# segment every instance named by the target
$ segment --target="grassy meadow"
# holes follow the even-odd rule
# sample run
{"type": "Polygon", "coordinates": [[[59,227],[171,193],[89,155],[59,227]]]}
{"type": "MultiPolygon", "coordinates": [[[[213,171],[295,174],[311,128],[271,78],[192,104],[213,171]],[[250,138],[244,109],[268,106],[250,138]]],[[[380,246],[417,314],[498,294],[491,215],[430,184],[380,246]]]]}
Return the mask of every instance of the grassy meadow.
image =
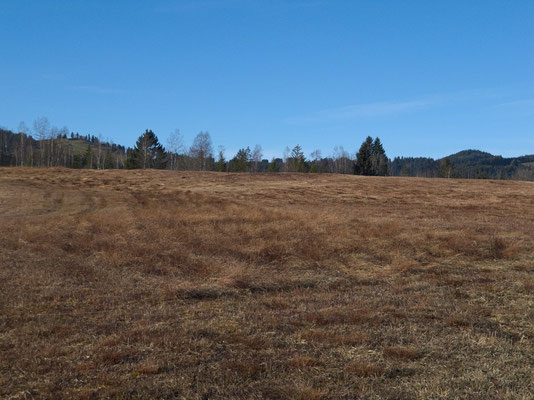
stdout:
{"type": "Polygon", "coordinates": [[[382,399],[534,399],[534,186],[533,182],[371,177],[325,174],[234,174],[207,172],[129,171],[0,168],[0,398],[11,399],[382,399]]]}

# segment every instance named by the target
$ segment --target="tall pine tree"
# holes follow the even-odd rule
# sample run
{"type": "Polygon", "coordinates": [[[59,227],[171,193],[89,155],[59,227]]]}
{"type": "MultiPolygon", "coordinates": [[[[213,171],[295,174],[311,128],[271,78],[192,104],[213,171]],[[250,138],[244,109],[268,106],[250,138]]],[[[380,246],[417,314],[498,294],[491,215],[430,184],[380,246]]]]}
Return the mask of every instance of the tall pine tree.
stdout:
{"type": "Polygon", "coordinates": [[[306,161],[302,148],[298,143],[292,150],[291,153],[290,158],[293,165],[294,170],[297,172],[306,172],[306,161]]]}
{"type": "Polygon", "coordinates": [[[373,141],[372,137],[368,136],[361,146],[356,156],[356,160],[354,166],[354,173],[360,175],[374,175],[372,163],[373,149],[373,141]]]}
{"type": "Polygon", "coordinates": [[[149,168],[164,169],[166,165],[166,153],[164,147],[160,144],[156,135],[151,130],[147,130],[137,140],[135,148],[130,153],[126,163],[127,167],[131,169],[139,168],[144,169],[149,168]]]}
{"type": "Polygon", "coordinates": [[[223,146],[220,146],[218,154],[218,159],[215,165],[215,170],[219,172],[225,172],[227,167],[226,162],[224,155],[224,148],[221,147],[223,146]]]}
{"type": "Polygon", "coordinates": [[[372,137],[368,136],[361,146],[357,154],[354,166],[354,172],[355,174],[371,176],[384,176],[388,174],[388,162],[389,162],[384,149],[380,140],[378,137],[373,141],[372,137]]]}
{"type": "Polygon", "coordinates": [[[230,161],[229,168],[231,172],[246,172],[251,158],[251,152],[249,147],[245,148],[240,148],[234,158],[230,161]]]}
{"type": "Polygon", "coordinates": [[[374,175],[381,176],[386,176],[388,173],[388,160],[384,149],[379,138],[377,137],[374,142],[372,148],[372,164],[374,175]]]}

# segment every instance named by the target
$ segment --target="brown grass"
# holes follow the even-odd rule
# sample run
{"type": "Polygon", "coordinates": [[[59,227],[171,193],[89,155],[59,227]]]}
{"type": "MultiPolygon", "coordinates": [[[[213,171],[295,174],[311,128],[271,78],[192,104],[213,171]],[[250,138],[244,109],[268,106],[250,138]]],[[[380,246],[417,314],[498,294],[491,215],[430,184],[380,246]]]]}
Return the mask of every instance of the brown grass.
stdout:
{"type": "Polygon", "coordinates": [[[386,347],[383,352],[385,356],[398,360],[405,361],[413,361],[421,357],[421,354],[415,349],[407,347],[401,346],[395,346],[391,347],[386,347]]]}
{"type": "Polygon", "coordinates": [[[346,369],[347,373],[359,377],[373,377],[380,376],[384,374],[385,370],[384,368],[377,365],[370,364],[363,362],[357,361],[353,361],[348,365],[346,369]]]}
{"type": "Polygon", "coordinates": [[[534,399],[534,212],[534,185],[527,182],[438,180],[290,174],[257,175],[154,171],[87,171],[13,168],[0,171],[0,398],[37,398],[316,399],[360,398],[365,399],[534,399]]]}

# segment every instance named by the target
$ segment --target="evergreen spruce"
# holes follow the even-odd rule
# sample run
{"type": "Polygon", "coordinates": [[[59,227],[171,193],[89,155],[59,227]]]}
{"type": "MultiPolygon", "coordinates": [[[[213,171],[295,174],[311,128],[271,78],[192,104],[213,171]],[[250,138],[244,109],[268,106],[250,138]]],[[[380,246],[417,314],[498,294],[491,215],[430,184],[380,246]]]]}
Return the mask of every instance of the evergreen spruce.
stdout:
{"type": "Polygon", "coordinates": [[[215,165],[215,170],[219,172],[225,172],[226,170],[226,161],[224,155],[224,153],[222,149],[220,149],[218,155],[218,160],[215,165]]]}
{"type": "Polygon", "coordinates": [[[368,136],[361,146],[357,154],[354,166],[354,173],[359,175],[376,176],[386,176],[388,173],[388,165],[389,161],[385,153],[385,151],[379,138],[378,137],[373,141],[372,137],[368,136]]]}
{"type": "Polygon", "coordinates": [[[93,161],[92,146],[89,144],[87,147],[86,151],[83,158],[83,164],[85,168],[89,168],[89,169],[93,168],[93,161]]]}
{"type": "Polygon", "coordinates": [[[249,147],[245,148],[239,149],[236,155],[230,162],[229,168],[231,172],[246,172],[248,168],[251,157],[251,151],[249,147]]]}
{"type": "Polygon", "coordinates": [[[166,165],[166,153],[164,147],[160,144],[156,135],[151,130],[147,130],[137,140],[135,148],[130,153],[126,162],[127,168],[134,169],[139,168],[144,169],[149,168],[164,169],[166,165]]]}
{"type": "Polygon", "coordinates": [[[386,176],[388,173],[388,160],[386,156],[385,151],[383,147],[379,138],[377,137],[373,143],[372,148],[372,166],[374,174],[378,176],[386,176]]]}
{"type": "Polygon", "coordinates": [[[452,174],[453,171],[451,162],[449,158],[444,158],[441,162],[439,173],[439,177],[444,178],[451,178],[452,174]]]}
{"type": "Polygon", "coordinates": [[[274,173],[279,172],[276,163],[274,156],[269,164],[268,168],[268,172],[270,173],[274,173]]]}
{"type": "Polygon", "coordinates": [[[360,175],[374,175],[372,159],[373,155],[373,141],[372,137],[368,136],[361,146],[356,156],[356,161],[354,165],[354,173],[360,175]]]}
{"type": "Polygon", "coordinates": [[[291,153],[290,158],[293,165],[295,171],[298,172],[306,172],[306,161],[302,148],[298,143],[292,150],[291,153]]]}

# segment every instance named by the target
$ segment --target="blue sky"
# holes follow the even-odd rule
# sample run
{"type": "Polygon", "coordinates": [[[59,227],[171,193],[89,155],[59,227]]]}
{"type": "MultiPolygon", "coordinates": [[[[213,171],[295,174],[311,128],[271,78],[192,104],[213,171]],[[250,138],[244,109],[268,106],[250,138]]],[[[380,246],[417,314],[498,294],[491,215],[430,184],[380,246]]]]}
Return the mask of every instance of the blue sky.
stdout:
{"type": "Polygon", "coordinates": [[[164,144],[169,133],[178,127],[189,146],[198,131],[210,131],[215,148],[224,144],[228,158],[240,147],[261,144],[266,157],[282,154],[285,147],[299,143],[307,154],[319,147],[325,157],[338,145],[353,154],[367,135],[381,137],[388,155],[440,157],[470,147],[508,156],[534,153],[534,1],[466,1],[406,1],[238,0],[92,1],[0,0],[0,125],[14,130],[22,120],[30,126],[35,117],[46,116],[54,124],[85,134],[90,133],[130,146],[145,129],[152,129],[164,144]]]}

